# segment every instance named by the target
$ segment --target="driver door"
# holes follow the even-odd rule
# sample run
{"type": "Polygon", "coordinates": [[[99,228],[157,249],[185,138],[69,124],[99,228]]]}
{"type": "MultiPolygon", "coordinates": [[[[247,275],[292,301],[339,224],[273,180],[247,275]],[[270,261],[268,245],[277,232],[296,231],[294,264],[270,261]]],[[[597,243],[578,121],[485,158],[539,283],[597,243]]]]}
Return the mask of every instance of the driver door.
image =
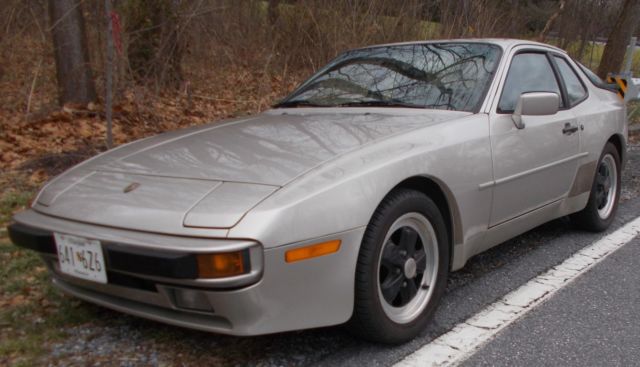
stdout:
{"type": "Polygon", "coordinates": [[[494,170],[494,180],[492,184],[494,191],[490,227],[500,224],[566,197],[572,185],[577,169],[579,154],[580,131],[576,129],[578,121],[570,109],[564,108],[567,104],[562,85],[557,77],[549,55],[543,51],[525,51],[518,53],[513,57],[505,80],[502,86],[497,110],[491,113],[491,141],[494,170]],[[526,127],[518,129],[511,118],[520,94],[528,92],[552,92],[560,95],[560,109],[555,115],[539,116],[521,116],[526,127]]]}

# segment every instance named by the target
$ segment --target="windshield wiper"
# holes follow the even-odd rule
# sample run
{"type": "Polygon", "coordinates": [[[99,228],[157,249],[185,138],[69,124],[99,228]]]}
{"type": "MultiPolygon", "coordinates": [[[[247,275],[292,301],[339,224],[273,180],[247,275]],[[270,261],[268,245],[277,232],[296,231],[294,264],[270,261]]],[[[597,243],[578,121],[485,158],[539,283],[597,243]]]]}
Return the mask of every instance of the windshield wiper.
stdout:
{"type": "Polygon", "coordinates": [[[326,105],[322,105],[314,103],[304,100],[292,100],[290,101],[286,101],[278,103],[272,106],[274,108],[283,108],[304,107],[330,107],[326,105]]]}
{"type": "Polygon", "coordinates": [[[347,102],[339,104],[339,106],[344,107],[394,107],[417,108],[424,109],[426,106],[402,102],[403,101],[387,100],[372,100],[370,101],[359,101],[347,102]]]}

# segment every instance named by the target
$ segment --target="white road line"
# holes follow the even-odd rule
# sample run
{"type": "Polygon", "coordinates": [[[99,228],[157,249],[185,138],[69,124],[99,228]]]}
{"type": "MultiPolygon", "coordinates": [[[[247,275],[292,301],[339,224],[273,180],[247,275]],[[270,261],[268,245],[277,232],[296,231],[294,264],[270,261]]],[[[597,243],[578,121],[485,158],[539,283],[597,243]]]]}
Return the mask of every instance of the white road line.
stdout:
{"type": "Polygon", "coordinates": [[[579,251],[559,265],[534,278],[519,288],[513,291],[465,321],[457,325],[451,330],[416,351],[395,365],[397,367],[455,366],[461,363],[486,343],[492,339],[503,329],[523,316],[548,299],[560,289],[564,287],[615,251],[634,239],[640,232],[640,216],[621,228],[579,251]]]}

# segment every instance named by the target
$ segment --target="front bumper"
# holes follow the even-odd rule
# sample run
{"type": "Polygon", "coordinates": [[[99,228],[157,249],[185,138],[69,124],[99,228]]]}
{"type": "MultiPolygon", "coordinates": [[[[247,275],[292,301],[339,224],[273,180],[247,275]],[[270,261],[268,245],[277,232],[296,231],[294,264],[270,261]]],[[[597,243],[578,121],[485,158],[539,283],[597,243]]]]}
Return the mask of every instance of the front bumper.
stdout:
{"type": "Polygon", "coordinates": [[[11,237],[20,245],[34,249],[41,254],[51,273],[55,285],[64,291],[87,301],[130,314],[183,327],[234,335],[255,335],[340,324],[349,320],[353,309],[355,267],[364,227],[334,235],[264,250],[257,242],[171,236],[116,229],[80,223],[52,217],[29,210],[15,216],[16,225],[10,229],[11,237]],[[108,284],[101,284],[72,277],[60,272],[55,251],[46,245],[46,239],[53,231],[100,240],[106,253],[108,284]],[[225,283],[225,279],[217,279],[215,283],[181,276],[189,273],[188,253],[225,251],[248,245],[252,250],[252,277],[225,283]],[[164,261],[162,268],[172,271],[161,275],[111,268],[108,260],[114,250],[128,252],[144,258],[164,261]],[[295,263],[285,263],[285,252],[290,249],[329,239],[340,239],[343,243],[338,253],[295,263]],[[25,246],[25,228],[31,229],[30,241],[37,246],[25,246]],[[198,305],[197,309],[183,307],[182,298],[198,305]],[[181,254],[174,263],[166,254],[181,254]]]}

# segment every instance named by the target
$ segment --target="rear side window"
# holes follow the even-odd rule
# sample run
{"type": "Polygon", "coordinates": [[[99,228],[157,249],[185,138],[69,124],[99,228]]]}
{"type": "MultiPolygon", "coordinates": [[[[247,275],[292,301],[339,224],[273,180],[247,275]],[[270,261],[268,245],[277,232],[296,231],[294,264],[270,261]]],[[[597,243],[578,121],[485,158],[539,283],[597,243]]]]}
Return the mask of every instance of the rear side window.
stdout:
{"type": "MultiPolygon", "coordinates": [[[[522,93],[533,92],[552,92],[561,96],[560,89],[553,70],[546,55],[541,53],[522,53],[514,56],[511,63],[498,106],[498,112],[505,113],[514,111],[519,97],[522,93]]],[[[562,98],[560,98],[560,107],[562,107],[562,98]]]]}
{"type": "Polygon", "coordinates": [[[587,96],[587,92],[584,86],[576,74],[574,70],[568,63],[564,58],[558,56],[554,56],[557,65],[561,76],[564,81],[568,96],[570,105],[573,106],[584,100],[587,96]]]}
{"type": "Polygon", "coordinates": [[[600,88],[610,90],[615,89],[606,83],[592,71],[588,68],[580,63],[576,63],[580,66],[580,68],[591,82],[596,86],[600,88]]]}

